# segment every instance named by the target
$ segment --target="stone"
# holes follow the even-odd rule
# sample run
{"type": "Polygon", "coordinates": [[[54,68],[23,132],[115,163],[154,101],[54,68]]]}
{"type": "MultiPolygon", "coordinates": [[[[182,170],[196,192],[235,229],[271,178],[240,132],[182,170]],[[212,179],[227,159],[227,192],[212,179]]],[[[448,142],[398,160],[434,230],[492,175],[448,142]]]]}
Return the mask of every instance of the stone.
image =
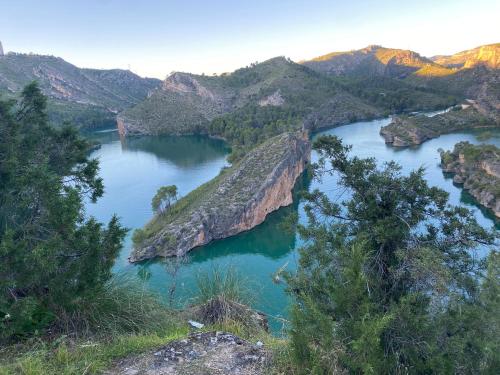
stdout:
{"type": "Polygon", "coordinates": [[[492,210],[496,217],[500,219],[500,195],[498,187],[500,186],[500,149],[492,145],[473,145],[467,142],[460,142],[455,145],[454,150],[441,153],[441,166],[444,172],[453,174],[453,182],[462,185],[477,201],[481,205],[492,210]]]}
{"type": "Polygon", "coordinates": [[[270,352],[262,346],[256,346],[230,333],[213,331],[202,333],[193,333],[186,339],[174,341],[164,346],[145,354],[126,358],[119,361],[104,373],[108,375],[129,374],[156,375],[162,374],[177,375],[196,375],[200,374],[211,375],[227,375],[231,374],[248,375],[258,375],[265,374],[266,367],[271,358],[270,352]]]}
{"type": "Polygon", "coordinates": [[[188,323],[194,328],[200,329],[204,327],[204,324],[191,320],[189,320],[188,323]]]}
{"type": "Polygon", "coordinates": [[[384,139],[387,144],[391,144],[394,147],[406,147],[420,144],[430,139],[436,138],[443,134],[459,131],[466,129],[481,128],[492,128],[500,126],[500,107],[496,104],[492,104],[493,100],[488,96],[488,102],[485,98],[480,104],[464,109],[457,108],[431,117],[421,114],[413,116],[402,115],[393,117],[391,123],[381,128],[380,134],[384,139]]]}
{"type": "Polygon", "coordinates": [[[309,164],[311,147],[307,132],[289,132],[274,137],[253,149],[240,161],[213,180],[184,197],[173,206],[172,213],[155,217],[143,230],[149,235],[139,243],[135,244],[129,260],[135,262],[156,257],[182,256],[192,249],[206,244],[214,240],[225,238],[253,228],[263,222],[268,214],[293,202],[292,190],[297,179],[309,164]],[[177,213],[175,207],[182,207],[177,213]]]}

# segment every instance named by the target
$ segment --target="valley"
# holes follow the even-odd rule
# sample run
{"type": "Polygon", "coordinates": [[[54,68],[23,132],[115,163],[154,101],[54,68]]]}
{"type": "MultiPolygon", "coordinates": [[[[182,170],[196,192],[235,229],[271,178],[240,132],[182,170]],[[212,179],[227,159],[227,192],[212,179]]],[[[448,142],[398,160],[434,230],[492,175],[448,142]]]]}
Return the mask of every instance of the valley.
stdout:
{"type": "Polygon", "coordinates": [[[25,373],[200,373],[263,373],[269,369],[282,373],[395,373],[399,371],[448,373],[450,369],[493,368],[498,364],[491,348],[496,339],[498,274],[500,115],[499,44],[485,45],[455,54],[426,57],[414,51],[373,45],[357,50],[331,53],[297,63],[282,55],[226,73],[209,75],[175,71],[162,80],[141,77],[128,70],[80,68],[56,56],[4,52],[0,42],[0,259],[0,285],[0,341],[8,344],[0,355],[0,373],[25,373]]]}

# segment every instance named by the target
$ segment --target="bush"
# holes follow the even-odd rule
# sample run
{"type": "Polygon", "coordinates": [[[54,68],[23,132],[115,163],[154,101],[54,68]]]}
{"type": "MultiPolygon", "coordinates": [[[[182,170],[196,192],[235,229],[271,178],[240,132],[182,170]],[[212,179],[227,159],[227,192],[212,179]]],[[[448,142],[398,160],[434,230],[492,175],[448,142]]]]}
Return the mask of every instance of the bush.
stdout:
{"type": "Polygon", "coordinates": [[[53,323],[52,332],[54,333],[87,337],[100,337],[105,338],[122,334],[136,333],[144,334],[156,332],[168,331],[180,324],[178,314],[161,303],[158,295],[146,289],[146,285],[127,275],[115,276],[101,288],[90,295],[84,296],[74,310],[63,309],[56,311],[56,317],[53,323]]]}
{"type": "Polygon", "coordinates": [[[46,100],[34,82],[25,88],[18,103],[11,101],[0,101],[0,315],[0,341],[15,337],[24,337],[39,333],[48,325],[57,320],[62,311],[74,311],[85,307],[82,303],[88,303],[93,295],[100,292],[111,278],[111,268],[122,244],[126,231],[114,216],[106,226],[93,219],[85,217],[83,206],[85,199],[96,201],[103,193],[102,179],[98,177],[98,161],[87,158],[90,144],[80,137],[76,129],[68,126],[58,129],[47,123],[46,100]]]}
{"type": "Polygon", "coordinates": [[[334,202],[317,190],[307,195],[306,212],[310,221],[307,226],[299,226],[299,232],[306,244],[300,251],[300,261],[297,273],[288,275],[289,291],[296,298],[292,318],[291,341],[294,359],[300,372],[306,374],[327,374],[340,372],[387,374],[412,373],[498,373],[498,360],[490,354],[497,345],[496,325],[498,314],[493,312],[498,301],[484,302],[482,289],[487,287],[490,292],[498,290],[498,256],[492,256],[491,263],[496,259],[496,266],[491,265],[488,277],[484,283],[484,263],[476,261],[475,250],[480,246],[489,245],[494,249],[497,233],[481,227],[468,209],[447,205],[448,193],[427,185],[422,167],[406,176],[401,174],[401,167],[392,161],[379,167],[374,159],[361,159],[349,156],[350,147],[344,146],[336,137],[320,137],[314,145],[321,157],[314,173],[319,176],[323,173],[336,174],[350,197],[341,203],[334,202]]]}

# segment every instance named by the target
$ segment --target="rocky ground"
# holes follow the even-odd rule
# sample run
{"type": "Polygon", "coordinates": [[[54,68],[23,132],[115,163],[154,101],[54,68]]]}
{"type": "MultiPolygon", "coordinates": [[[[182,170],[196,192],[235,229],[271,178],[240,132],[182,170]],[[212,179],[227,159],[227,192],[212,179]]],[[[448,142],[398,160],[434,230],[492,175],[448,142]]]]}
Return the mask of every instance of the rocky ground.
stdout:
{"type": "Polygon", "coordinates": [[[177,375],[256,375],[263,374],[270,357],[270,353],[261,342],[251,343],[229,333],[212,331],[204,333],[193,333],[185,339],[177,340],[148,353],[124,359],[116,364],[104,374],[111,375],[158,375],[162,374],[177,375]]]}
{"type": "Polygon", "coordinates": [[[461,142],[456,144],[453,151],[443,151],[441,154],[441,164],[443,171],[454,174],[454,183],[463,184],[464,188],[482,205],[492,210],[496,217],[500,218],[500,149],[492,145],[481,145],[475,146],[467,142],[461,142]]]}
{"type": "Polygon", "coordinates": [[[156,215],[145,228],[134,235],[134,249],[129,260],[135,262],[159,256],[181,256],[195,247],[206,244],[213,240],[225,238],[250,229],[263,222],[268,214],[292,203],[292,190],[297,179],[305,169],[310,157],[310,142],[307,133],[298,132],[294,133],[289,132],[272,138],[253,149],[238,163],[222,172],[219,176],[190,193],[177,202],[166,214],[156,215]]]}

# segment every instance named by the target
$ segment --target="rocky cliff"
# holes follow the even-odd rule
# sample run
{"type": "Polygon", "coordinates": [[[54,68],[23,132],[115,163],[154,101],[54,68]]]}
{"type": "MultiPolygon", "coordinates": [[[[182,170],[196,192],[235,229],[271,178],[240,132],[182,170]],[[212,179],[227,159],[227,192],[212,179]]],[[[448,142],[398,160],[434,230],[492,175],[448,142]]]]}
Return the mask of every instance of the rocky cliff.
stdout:
{"type": "Polygon", "coordinates": [[[435,62],[446,67],[459,68],[470,68],[479,65],[483,65],[495,69],[500,69],[500,43],[495,43],[497,44],[484,45],[473,49],[460,52],[453,55],[447,56],[442,55],[430,58],[435,62]]]}
{"type": "Polygon", "coordinates": [[[335,76],[341,76],[358,75],[383,76],[395,78],[404,78],[422,69],[442,69],[439,65],[413,51],[407,50],[388,48],[376,45],[372,45],[362,49],[343,52],[335,52],[318,57],[301,63],[317,71],[329,74],[335,76]]]}
{"type": "Polygon", "coordinates": [[[455,183],[462,184],[467,191],[482,205],[492,210],[496,217],[500,218],[500,149],[492,145],[473,145],[467,142],[461,142],[456,144],[453,151],[445,151],[441,152],[441,165],[444,172],[453,173],[454,175],[453,179],[455,183]]]}
{"type": "Polygon", "coordinates": [[[497,116],[493,113],[488,112],[491,116],[486,116],[477,109],[475,105],[471,104],[464,104],[464,109],[457,107],[447,112],[431,117],[422,114],[414,116],[394,116],[391,123],[381,128],[380,133],[384,138],[386,143],[396,147],[406,147],[414,145],[418,145],[430,139],[438,137],[439,135],[467,129],[496,127],[500,126],[497,116]]]}
{"type": "Polygon", "coordinates": [[[61,124],[67,120],[80,127],[92,127],[108,125],[114,125],[117,113],[140,102],[147,97],[149,92],[160,85],[161,81],[156,79],[142,78],[127,70],[113,69],[109,70],[83,69],[75,66],[58,57],[42,55],[14,53],[10,52],[0,59],[0,95],[11,97],[20,93],[24,86],[33,81],[37,81],[42,91],[48,98],[48,111],[51,122],[55,124],[61,124]]]}
{"type": "MultiPolygon", "coordinates": [[[[174,73],[166,79],[161,87],[153,92],[147,99],[119,114],[119,118],[123,134],[179,134],[202,133],[223,137],[232,143],[232,137],[238,138],[242,129],[264,131],[273,129],[274,134],[294,128],[299,130],[307,117],[328,110],[334,113],[339,96],[349,107],[349,111],[355,113],[355,118],[375,118],[381,112],[354,95],[348,95],[342,87],[326,77],[321,76],[310,69],[282,57],[277,57],[230,73],[217,76],[208,76],[185,73],[174,73]],[[215,119],[220,120],[216,125],[211,124],[215,119]]],[[[324,127],[328,125],[326,116],[316,116],[316,124],[320,117],[325,119],[324,127]]]]}
{"type": "Polygon", "coordinates": [[[225,238],[250,229],[263,222],[269,213],[292,203],[292,189],[297,179],[305,169],[310,157],[310,143],[306,133],[295,133],[287,132],[270,139],[251,151],[237,164],[223,171],[218,177],[190,193],[175,204],[170,211],[163,215],[157,215],[141,230],[134,235],[134,248],[129,259],[134,262],[155,257],[181,256],[194,248],[208,243],[213,240],[225,238]]]}

